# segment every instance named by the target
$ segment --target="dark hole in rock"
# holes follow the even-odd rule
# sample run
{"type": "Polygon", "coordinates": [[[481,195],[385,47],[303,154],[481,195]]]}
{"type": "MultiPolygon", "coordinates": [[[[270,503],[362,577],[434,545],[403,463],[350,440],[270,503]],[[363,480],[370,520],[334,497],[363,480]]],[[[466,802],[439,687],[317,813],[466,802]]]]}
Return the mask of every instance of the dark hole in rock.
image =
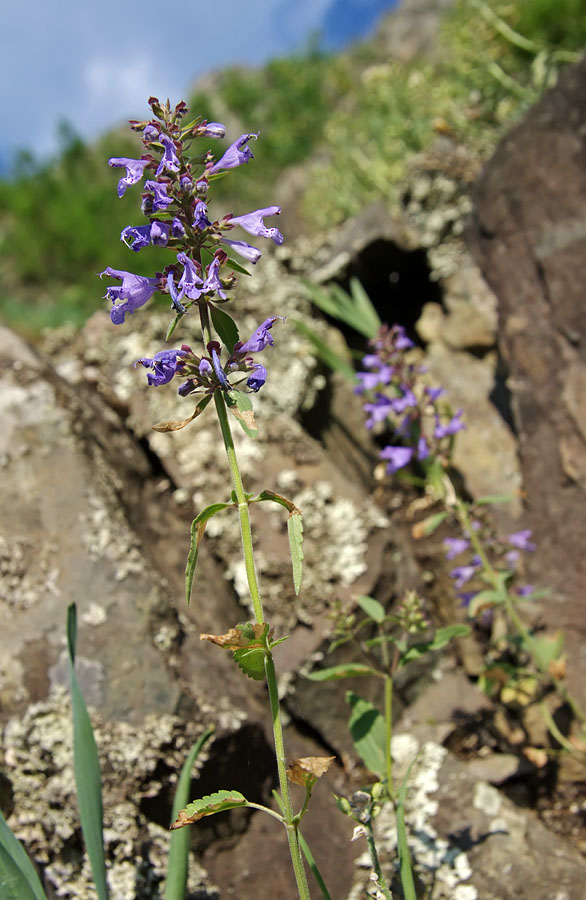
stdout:
{"type": "MultiPolygon", "coordinates": [[[[197,777],[191,780],[190,800],[195,800],[223,789],[233,789],[239,791],[249,800],[270,805],[272,788],[277,785],[276,772],[273,752],[267,743],[262,729],[256,724],[245,724],[235,733],[216,738],[211,747],[209,759],[205,762],[197,777]]],[[[251,814],[248,809],[236,809],[201,819],[191,830],[192,845],[197,852],[202,852],[215,841],[230,839],[245,831],[251,814]]],[[[168,829],[171,820],[174,786],[154,797],[144,797],[140,804],[141,811],[148,819],[168,829]]],[[[153,778],[158,779],[162,774],[155,772],[153,778]]]]}
{"type": "MultiPolygon", "coordinates": [[[[351,278],[357,278],[368,295],[383,323],[400,324],[405,328],[408,336],[418,345],[422,343],[415,330],[415,325],[421,314],[422,308],[428,301],[443,304],[442,291],[438,283],[432,280],[425,249],[406,251],[389,239],[377,238],[363,247],[351,260],[343,271],[332,281],[351,295],[351,278]]],[[[311,408],[300,415],[300,423],[314,439],[321,440],[323,429],[331,416],[331,393],[327,385],[319,394],[311,408]]],[[[368,339],[341,321],[324,314],[326,319],[341,331],[350,349],[356,354],[357,361],[368,351],[368,339]]]]}
{"type": "MultiPolygon", "coordinates": [[[[415,330],[415,325],[425,304],[431,302],[442,304],[443,297],[440,285],[432,279],[425,249],[405,250],[389,239],[378,238],[368,244],[354,256],[342,274],[335,280],[346,292],[350,293],[350,280],[355,277],[359,280],[373,304],[382,322],[390,325],[401,324],[406,328],[408,336],[417,344],[422,344],[415,330]]],[[[337,322],[351,348],[365,353],[368,341],[351,329],[337,322]]]]}

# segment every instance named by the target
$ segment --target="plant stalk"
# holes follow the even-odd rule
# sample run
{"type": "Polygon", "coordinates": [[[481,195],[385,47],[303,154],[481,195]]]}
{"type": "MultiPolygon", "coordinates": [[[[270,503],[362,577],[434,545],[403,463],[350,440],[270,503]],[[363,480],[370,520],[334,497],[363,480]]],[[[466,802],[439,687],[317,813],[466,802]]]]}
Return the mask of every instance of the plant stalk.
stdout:
{"type": "MultiPolygon", "coordinates": [[[[270,704],[274,743],[280,789],[282,798],[285,824],[293,868],[300,900],[311,900],[299,842],[297,824],[294,820],[292,804],[286,770],[286,761],[276,673],[271,649],[266,645],[265,652],[265,670],[270,704]]],[[[242,543],[247,579],[255,617],[258,624],[264,624],[264,617],[255,565],[248,501],[244,490],[234,446],[223,393],[217,389],[214,394],[214,398],[230,469],[234,490],[238,505],[242,543]]]]}

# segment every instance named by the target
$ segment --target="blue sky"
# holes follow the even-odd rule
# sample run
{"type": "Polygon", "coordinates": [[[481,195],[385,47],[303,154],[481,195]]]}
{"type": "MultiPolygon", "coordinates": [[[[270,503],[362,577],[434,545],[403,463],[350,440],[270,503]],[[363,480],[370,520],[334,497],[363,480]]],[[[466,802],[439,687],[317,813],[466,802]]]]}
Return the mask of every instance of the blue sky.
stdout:
{"type": "Polygon", "coordinates": [[[5,169],[15,149],[29,149],[37,157],[45,157],[56,151],[58,122],[67,121],[86,139],[130,117],[144,117],[149,94],[180,100],[198,76],[229,64],[257,64],[303,47],[312,32],[321,32],[323,46],[334,49],[369,32],[382,12],[394,6],[395,0],[224,0],[215,3],[202,0],[95,0],[30,0],[26,3],[5,3],[0,21],[0,75],[3,127],[0,132],[0,172],[5,169]]]}

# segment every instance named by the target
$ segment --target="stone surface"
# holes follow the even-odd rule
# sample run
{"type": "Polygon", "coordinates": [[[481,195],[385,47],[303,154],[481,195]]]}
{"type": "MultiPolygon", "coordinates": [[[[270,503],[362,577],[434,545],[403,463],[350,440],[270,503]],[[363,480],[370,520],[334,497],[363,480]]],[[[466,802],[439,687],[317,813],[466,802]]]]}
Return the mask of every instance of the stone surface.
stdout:
{"type": "Polygon", "coordinates": [[[499,301],[499,344],[508,369],[515,425],[517,430],[526,509],[523,526],[531,528],[539,549],[530,562],[530,578],[538,585],[550,586],[553,592],[542,610],[543,621],[551,627],[564,629],[569,658],[568,682],[584,706],[586,702],[586,621],[585,610],[586,558],[584,540],[586,485],[586,436],[584,432],[586,369],[586,310],[584,294],[586,271],[586,173],[583,163],[586,147],[586,61],[570,69],[501,143],[477,185],[475,214],[467,233],[467,241],[499,301]]]}

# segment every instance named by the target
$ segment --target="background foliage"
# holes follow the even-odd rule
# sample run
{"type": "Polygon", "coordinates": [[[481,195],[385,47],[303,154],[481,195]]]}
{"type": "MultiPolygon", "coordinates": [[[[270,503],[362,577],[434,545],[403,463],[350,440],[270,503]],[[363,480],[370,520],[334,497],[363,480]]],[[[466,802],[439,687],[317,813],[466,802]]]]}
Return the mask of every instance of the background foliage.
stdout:
{"type": "MultiPolygon", "coordinates": [[[[226,122],[231,136],[245,130],[260,130],[263,138],[254,147],[256,160],[238,180],[238,209],[233,209],[228,178],[215,193],[224,208],[214,210],[215,216],[227,211],[241,213],[271,202],[282,176],[291,166],[307,166],[306,187],[301,206],[308,233],[344,220],[375,200],[384,199],[391,208],[396,204],[410,157],[430,149],[442,134],[480,161],[488,156],[501,135],[556,78],[561,68],[573,61],[586,42],[586,0],[457,0],[442,24],[437,48],[432,57],[403,62],[390,59],[376,39],[331,57],[310,45],[304,53],[277,60],[260,69],[228,69],[187,99],[191,107],[207,118],[226,122]]],[[[23,156],[13,179],[0,183],[0,318],[32,338],[45,327],[71,322],[78,326],[102,304],[96,274],[108,265],[149,275],[161,265],[161,250],[132,254],[115,236],[128,224],[138,224],[133,191],[113,205],[112,197],[120,172],[106,167],[108,156],[139,156],[141,147],[132,133],[115,131],[89,146],[64,127],[60,157],[43,165],[23,156]]]]}

